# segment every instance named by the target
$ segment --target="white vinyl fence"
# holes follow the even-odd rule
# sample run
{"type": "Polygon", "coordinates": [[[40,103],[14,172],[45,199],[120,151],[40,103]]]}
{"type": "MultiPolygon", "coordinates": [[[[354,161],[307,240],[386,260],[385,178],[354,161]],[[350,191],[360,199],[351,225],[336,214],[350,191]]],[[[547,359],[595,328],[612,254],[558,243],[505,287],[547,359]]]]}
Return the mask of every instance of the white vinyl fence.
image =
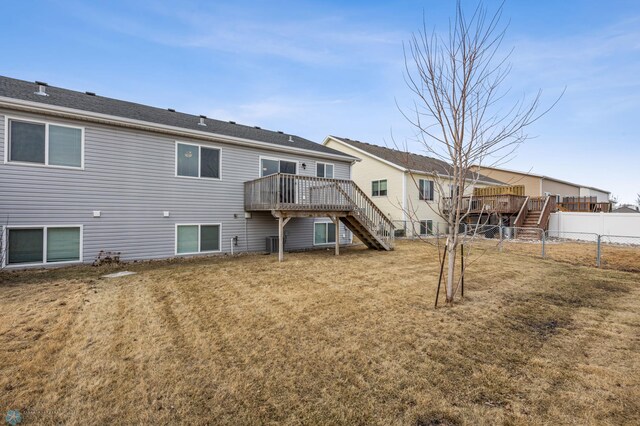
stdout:
{"type": "Polygon", "coordinates": [[[578,234],[583,233],[605,235],[616,235],[634,237],[640,237],[640,213],[589,213],[567,212],[551,213],[549,225],[549,230],[550,234],[558,234],[569,235],[573,233],[578,234]]]}

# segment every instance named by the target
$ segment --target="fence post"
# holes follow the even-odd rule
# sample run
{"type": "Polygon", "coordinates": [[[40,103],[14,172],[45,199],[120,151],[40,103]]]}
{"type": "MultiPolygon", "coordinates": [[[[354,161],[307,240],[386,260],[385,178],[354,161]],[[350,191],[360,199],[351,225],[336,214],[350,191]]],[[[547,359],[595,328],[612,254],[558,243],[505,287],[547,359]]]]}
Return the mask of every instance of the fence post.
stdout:
{"type": "Polygon", "coordinates": [[[597,250],[596,265],[599,269],[601,262],[601,236],[599,233],[597,236],[597,250]]]}
{"type": "Polygon", "coordinates": [[[545,258],[546,253],[545,250],[546,237],[546,233],[543,229],[542,231],[542,258],[545,258]]]}
{"type": "Polygon", "coordinates": [[[503,228],[502,224],[500,224],[499,229],[499,242],[500,252],[504,251],[503,250],[503,228]]]}

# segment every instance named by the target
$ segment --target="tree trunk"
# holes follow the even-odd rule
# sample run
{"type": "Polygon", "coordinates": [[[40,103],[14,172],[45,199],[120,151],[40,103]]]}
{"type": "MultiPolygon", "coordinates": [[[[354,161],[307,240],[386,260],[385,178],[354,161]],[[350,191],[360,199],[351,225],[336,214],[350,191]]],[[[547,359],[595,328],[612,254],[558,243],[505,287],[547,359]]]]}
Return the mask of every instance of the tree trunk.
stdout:
{"type": "Polygon", "coordinates": [[[451,238],[447,245],[448,257],[447,279],[446,292],[446,303],[453,303],[454,293],[455,271],[456,245],[451,238]]]}

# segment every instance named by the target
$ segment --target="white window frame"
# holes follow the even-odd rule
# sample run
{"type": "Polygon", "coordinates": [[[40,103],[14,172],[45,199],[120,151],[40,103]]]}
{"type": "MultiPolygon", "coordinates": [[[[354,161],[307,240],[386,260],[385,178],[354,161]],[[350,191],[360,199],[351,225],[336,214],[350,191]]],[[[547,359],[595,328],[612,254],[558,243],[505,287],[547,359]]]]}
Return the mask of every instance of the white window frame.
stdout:
{"type": "Polygon", "coordinates": [[[52,121],[45,121],[26,117],[16,116],[12,116],[6,115],[4,123],[4,164],[39,167],[66,169],[69,170],[85,170],[85,127],[52,121]],[[15,121],[45,125],[45,160],[44,164],[40,163],[20,161],[14,161],[10,160],[9,153],[10,142],[9,140],[10,136],[9,125],[10,121],[15,121]],[[49,165],[49,129],[50,125],[81,130],[81,163],[80,167],[59,165],[49,165]]]}
{"type": "Polygon", "coordinates": [[[318,177],[318,165],[322,164],[323,166],[324,164],[325,176],[322,177],[322,178],[333,179],[335,179],[335,165],[334,163],[322,162],[316,162],[316,169],[315,176],[318,177]],[[332,177],[328,178],[326,177],[326,166],[328,165],[332,166],[332,177]]]}
{"type": "Polygon", "coordinates": [[[262,172],[262,160],[269,160],[281,162],[282,161],[296,163],[296,171],[295,175],[300,175],[301,166],[301,162],[298,160],[288,158],[284,157],[276,157],[260,155],[258,163],[258,176],[259,178],[263,177],[262,172]]]}
{"type": "MultiPolygon", "coordinates": [[[[314,221],[313,232],[313,246],[320,246],[335,245],[335,242],[316,243],[315,238],[315,227],[320,224],[324,225],[327,231],[326,233],[327,237],[327,242],[329,234],[328,229],[328,224],[333,224],[334,222],[330,220],[322,220],[320,221],[314,221]]],[[[338,225],[337,224],[339,230],[339,223],[338,225]]],[[[338,236],[341,238],[341,235],[338,236]]]]}
{"type": "MultiPolygon", "coordinates": [[[[422,201],[434,201],[435,199],[435,181],[430,179],[421,178],[419,179],[418,180],[418,184],[419,200],[422,201]],[[430,182],[431,188],[432,186],[433,197],[429,198],[431,194],[431,191],[425,195],[424,190],[421,194],[420,189],[420,182],[430,182]]],[[[423,190],[426,189],[426,185],[424,183],[423,186],[423,190]]]]}
{"type": "Polygon", "coordinates": [[[433,230],[433,221],[434,220],[430,219],[419,220],[419,225],[418,234],[421,236],[430,236],[434,235],[433,230]],[[425,226],[425,234],[421,233],[423,222],[425,226]],[[429,221],[431,224],[431,233],[429,233],[429,221]]]}
{"type": "Polygon", "coordinates": [[[214,145],[195,143],[183,141],[177,141],[176,139],[175,143],[174,160],[175,164],[174,171],[175,177],[179,178],[204,180],[221,181],[223,176],[222,169],[222,164],[223,150],[220,146],[214,145]],[[178,144],[188,145],[198,147],[198,176],[183,176],[178,174],[178,144]],[[202,148],[217,149],[219,152],[219,178],[211,177],[201,177],[201,152],[202,148]]]}
{"type": "Polygon", "coordinates": [[[174,250],[175,256],[184,256],[204,254],[213,253],[218,253],[222,252],[222,243],[223,239],[222,235],[222,223],[175,223],[175,237],[174,250]],[[178,253],[178,226],[198,226],[198,252],[178,253]],[[201,251],[201,226],[219,226],[219,249],[215,250],[201,251]]]}
{"type": "MultiPolygon", "coordinates": [[[[373,197],[388,197],[388,180],[387,178],[383,178],[379,179],[375,179],[371,180],[371,190],[372,188],[371,195],[373,197]],[[386,181],[387,183],[387,190],[386,188],[387,194],[383,195],[374,195],[373,192],[373,182],[377,182],[376,181],[378,182],[378,187],[380,188],[379,183],[379,182],[384,181],[386,181]]],[[[379,190],[378,192],[380,192],[380,189],[379,190]]]]}
{"type": "Polygon", "coordinates": [[[2,241],[0,242],[2,250],[0,250],[3,254],[2,258],[0,262],[2,267],[11,268],[19,268],[35,266],[54,265],[60,265],[79,264],[83,263],[83,248],[84,232],[83,225],[49,224],[51,225],[7,225],[2,227],[2,241]],[[8,233],[7,231],[13,229],[43,229],[43,262],[11,264],[8,263],[9,250],[8,244],[8,233]],[[79,260],[55,262],[47,262],[47,230],[50,228],[79,228],[80,232],[79,249],[79,260]]]}

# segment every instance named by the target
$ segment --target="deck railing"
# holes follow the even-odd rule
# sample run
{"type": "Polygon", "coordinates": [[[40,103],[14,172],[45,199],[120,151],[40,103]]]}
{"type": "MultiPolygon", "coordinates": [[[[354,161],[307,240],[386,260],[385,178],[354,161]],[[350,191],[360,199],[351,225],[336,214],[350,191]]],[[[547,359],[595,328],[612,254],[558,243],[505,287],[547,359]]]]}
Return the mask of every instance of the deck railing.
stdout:
{"type": "Polygon", "coordinates": [[[320,212],[341,212],[357,218],[363,226],[367,228],[369,232],[391,247],[393,242],[394,234],[394,225],[386,216],[352,180],[323,178],[279,173],[245,182],[245,211],[297,211],[320,212]]]}
{"type": "Polygon", "coordinates": [[[611,202],[598,202],[596,197],[564,197],[561,202],[557,203],[559,210],[571,212],[611,212],[611,202]]]}
{"type": "MultiPolygon", "coordinates": [[[[471,213],[493,213],[518,213],[527,197],[508,194],[501,195],[473,196],[472,197],[466,196],[462,198],[461,211],[471,213]]],[[[443,200],[445,212],[451,205],[451,198],[448,197],[443,200]]]]}

